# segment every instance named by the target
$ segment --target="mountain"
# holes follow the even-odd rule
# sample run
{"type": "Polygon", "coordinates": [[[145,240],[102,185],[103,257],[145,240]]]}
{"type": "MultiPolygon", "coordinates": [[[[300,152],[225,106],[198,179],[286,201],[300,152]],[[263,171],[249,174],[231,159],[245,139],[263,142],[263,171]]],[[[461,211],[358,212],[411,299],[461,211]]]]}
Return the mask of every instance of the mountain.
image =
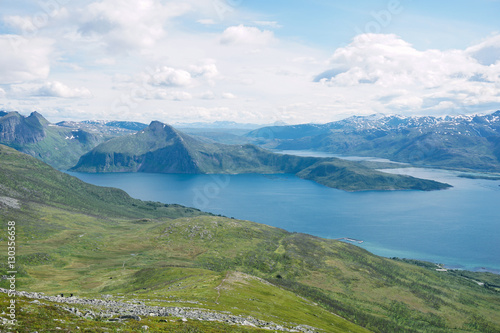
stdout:
{"type": "Polygon", "coordinates": [[[54,124],[49,123],[40,113],[34,112],[28,117],[23,116],[16,112],[2,112],[0,114],[0,144],[4,144],[30,155],[36,157],[58,169],[65,170],[75,165],[81,156],[99,144],[111,138],[134,133],[138,130],[145,128],[147,125],[135,122],[115,121],[87,121],[81,122],[65,121],[54,124]]]}
{"type": "Polygon", "coordinates": [[[206,122],[181,123],[176,123],[174,127],[183,129],[187,128],[194,129],[227,130],[233,130],[237,129],[242,130],[253,130],[262,127],[262,125],[247,123],[239,123],[232,121],[215,121],[210,123],[206,122]]]}
{"type": "Polygon", "coordinates": [[[80,121],[82,122],[74,121],[63,121],[56,124],[58,126],[70,128],[75,129],[80,129],[92,133],[97,133],[105,135],[111,137],[109,138],[134,133],[147,127],[147,125],[140,123],[135,122],[115,121],[80,121]]]}
{"type": "Polygon", "coordinates": [[[174,124],[174,127],[189,135],[194,136],[199,140],[212,143],[214,142],[226,144],[247,144],[251,141],[245,136],[249,131],[264,127],[262,125],[247,123],[239,123],[231,121],[216,121],[210,123],[206,122],[184,123],[178,123],[174,124]]]}
{"type": "Polygon", "coordinates": [[[399,175],[385,173],[365,167],[360,164],[341,160],[327,161],[323,162],[319,162],[298,172],[297,176],[304,179],[308,179],[329,187],[350,191],[355,191],[372,189],[383,190],[420,190],[427,191],[445,189],[452,186],[432,181],[408,176],[402,177],[399,175]],[[361,189],[359,184],[363,184],[361,189]]]}
{"type": "Polygon", "coordinates": [[[21,115],[17,112],[10,112],[0,118],[0,144],[4,144],[14,148],[20,151],[36,157],[59,169],[67,169],[75,164],[81,155],[94,147],[109,138],[109,137],[101,133],[92,133],[82,129],[59,126],[51,124],[38,112],[33,112],[27,117],[21,115]]]}
{"type": "Polygon", "coordinates": [[[289,155],[276,154],[252,145],[228,145],[203,142],[181,132],[168,125],[155,121],[145,129],[133,135],[118,137],[101,144],[80,158],[79,162],[70,170],[82,172],[138,172],[204,174],[223,173],[229,174],[242,173],[292,173],[304,178],[316,181],[327,186],[348,190],[410,189],[421,189],[426,190],[447,188],[449,185],[427,180],[422,180],[406,176],[392,175],[373,170],[354,162],[331,158],[300,157],[289,155]],[[318,168],[301,173],[304,169],[313,167],[325,162],[337,168],[327,168],[333,173],[323,174],[318,173],[318,168]],[[342,178],[339,174],[336,170],[342,170],[342,178]]]}
{"type": "MultiPolygon", "coordinates": [[[[296,233],[252,222],[211,215],[187,207],[135,200],[119,190],[92,186],[54,169],[37,159],[0,145],[0,221],[15,221],[16,241],[16,317],[19,327],[27,331],[111,331],[138,332],[145,331],[162,332],[256,332],[293,330],[303,332],[500,332],[500,278],[495,274],[437,269],[435,264],[411,260],[382,258],[352,244],[296,233]]],[[[0,253],[0,275],[7,275],[7,253],[0,253]]],[[[0,289],[0,304],[7,307],[13,299],[0,289]]],[[[8,314],[3,313],[0,325],[2,331],[13,330],[7,325],[8,314]]],[[[11,281],[2,277],[0,287],[8,289],[11,281]]],[[[0,237],[0,246],[7,249],[7,237],[0,237]]]]}
{"type": "MultiPolygon", "coordinates": [[[[16,202],[29,211],[29,204],[41,204],[69,211],[78,211],[82,213],[98,215],[129,217],[146,217],[169,216],[173,217],[197,215],[204,214],[195,209],[187,208],[176,205],[166,205],[150,202],[145,202],[132,198],[122,190],[100,187],[88,184],[64,173],[58,171],[41,161],[28,155],[18,152],[4,145],[0,145],[0,196],[4,199],[0,203],[0,208],[4,209],[10,206],[4,202],[16,202]]],[[[29,222],[20,222],[26,225],[27,230],[31,228],[29,222]]],[[[31,221],[33,216],[26,218],[31,221]]]]}
{"type": "Polygon", "coordinates": [[[39,113],[33,112],[29,117],[25,117],[16,112],[5,113],[5,112],[0,115],[0,143],[8,143],[14,145],[21,145],[33,143],[36,143],[44,139],[46,136],[45,128],[48,123],[39,113]]]}
{"type": "Polygon", "coordinates": [[[143,129],[147,127],[147,125],[143,123],[138,122],[120,121],[109,121],[105,123],[106,126],[127,129],[133,131],[138,131],[143,129]]]}
{"type": "Polygon", "coordinates": [[[347,155],[369,156],[380,157],[421,166],[429,166],[445,168],[500,172],[500,111],[487,115],[434,117],[430,116],[414,117],[374,115],[365,117],[354,116],[340,121],[320,125],[313,124],[267,127],[250,132],[247,136],[255,143],[268,147],[280,149],[302,150],[309,149],[347,155]]]}

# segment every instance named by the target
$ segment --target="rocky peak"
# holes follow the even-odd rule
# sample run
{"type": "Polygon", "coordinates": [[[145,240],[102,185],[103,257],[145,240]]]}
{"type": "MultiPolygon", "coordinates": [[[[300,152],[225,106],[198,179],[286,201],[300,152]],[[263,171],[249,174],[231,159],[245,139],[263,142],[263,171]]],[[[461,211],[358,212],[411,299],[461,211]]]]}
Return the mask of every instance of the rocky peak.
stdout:
{"type": "Polygon", "coordinates": [[[23,144],[36,143],[42,140],[46,136],[44,128],[49,122],[39,114],[34,112],[29,117],[25,117],[14,111],[15,112],[10,112],[6,115],[0,118],[0,143],[7,144],[23,144]]]}
{"type": "Polygon", "coordinates": [[[178,136],[178,134],[176,130],[171,126],[167,124],[157,121],[152,121],[148,127],[147,130],[154,134],[155,135],[160,135],[162,134],[167,136],[168,137],[174,136],[178,136]]]}
{"type": "Polygon", "coordinates": [[[49,121],[44,118],[41,114],[36,111],[35,111],[31,113],[29,117],[26,118],[27,121],[31,121],[32,122],[36,125],[40,125],[43,127],[44,127],[48,126],[49,122],[49,121]]]}

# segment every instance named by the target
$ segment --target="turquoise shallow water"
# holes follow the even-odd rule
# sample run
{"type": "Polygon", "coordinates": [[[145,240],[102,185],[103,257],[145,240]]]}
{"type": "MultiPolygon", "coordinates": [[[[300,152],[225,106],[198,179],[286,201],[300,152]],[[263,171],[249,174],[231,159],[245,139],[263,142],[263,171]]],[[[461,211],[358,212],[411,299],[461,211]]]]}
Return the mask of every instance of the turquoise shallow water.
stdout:
{"type": "Polygon", "coordinates": [[[500,181],[466,179],[457,177],[458,173],[449,171],[407,168],[390,171],[446,182],[454,186],[450,190],[428,192],[414,191],[374,191],[350,193],[325,187],[310,181],[300,179],[292,175],[194,175],[127,173],[95,174],[69,173],[87,182],[98,185],[121,188],[136,198],[193,206],[210,212],[240,219],[245,219],[278,227],[291,231],[303,232],[326,238],[350,237],[364,241],[359,245],[376,254],[388,257],[400,257],[426,260],[442,263],[449,267],[500,272],[500,181]]]}

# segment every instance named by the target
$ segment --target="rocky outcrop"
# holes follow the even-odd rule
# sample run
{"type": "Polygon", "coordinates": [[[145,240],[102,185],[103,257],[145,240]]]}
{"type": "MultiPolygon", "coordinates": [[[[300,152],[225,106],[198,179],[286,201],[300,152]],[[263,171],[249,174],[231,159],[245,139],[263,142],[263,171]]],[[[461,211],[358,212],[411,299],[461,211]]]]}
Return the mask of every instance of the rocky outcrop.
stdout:
{"type": "MultiPolygon", "coordinates": [[[[69,297],[59,296],[46,296],[42,293],[17,291],[15,295],[35,299],[33,303],[38,303],[42,300],[59,303],[62,308],[78,316],[91,320],[106,320],[111,321],[134,320],[140,321],[143,317],[175,317],[184,320],[217,321],[232,325],[238,325],[256,327],[277,331],[288,332],[303,332],[307,333],[322,332],[322,330],[306,325],[290,324],[286,326],[248,316],[246,317],[233,315],[228,312],[223,313],[205,309],[184,307],[172,307],[150,306],[139,300],[117,301],[110,295],[105,295],[100,299],[90,299],[77,297],[73,296],[69,297]],[[85,309],[79,308],[71,305],[85,305],[85,309]]],[[[7,289],[0,288],[0,292],[8,293],[7,289]]]]}
{"type": "Polygon", "coordinates": [[[36,143],[44,139],[46,135],[45,128],[48,124],[47,120],[37,112],[33,112],[29,117],[25,117],[16,112],[10,112],[0,118],[0,143],[3,143],[13,145],[22,145],[32,143],[36,143]]]}

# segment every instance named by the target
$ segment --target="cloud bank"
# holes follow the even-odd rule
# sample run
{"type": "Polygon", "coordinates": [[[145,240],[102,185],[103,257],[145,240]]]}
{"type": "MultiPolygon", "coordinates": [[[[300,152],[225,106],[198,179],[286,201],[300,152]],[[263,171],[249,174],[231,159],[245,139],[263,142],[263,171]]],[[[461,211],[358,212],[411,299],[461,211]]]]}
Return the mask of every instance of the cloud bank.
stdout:
{"type": "Polygon", "coordinates": [[[500,103],[500,67],[499,56],[490,50],[500,50],[500,37],[494,36],[477,45],[464,50],[417,50],[409,43],[394,34],[364,34],[358,36],[347,46],[337,49],[329,60],[330,67],[315,77],[315,81],[334,90],[343,88],[358,89],[367,93],[372,104],[391,111],[408,111],[417,113],[423,110],[437,112],[463,109],[468,106],[476,106],[481,104],[500,103]]]}
{"type": "Polygon", "coordinates": [[[403,37],[394,33],[359,34],[340,47],[329,45],[319,46],[289,35],[290,27],[274,17],[245,10],[245,6],[226,4],[222,11],[210,0],[141,0],[55,1],[50,9],[28,0],[20,0],[8,7],[0,18],[0,107],[29,112],[35,109],[45,113],[52,120],[65,119],[110,118],[148,122],[155,119],[168,122],[176,121],[225,120],[262,123],[283,122],[292,123],[327,122],[355,114],[387,113],[418,114],[469,113],[491,111],[500,108],[500,35],[494,34],[461,49],[419,49],[403,37]]]}

